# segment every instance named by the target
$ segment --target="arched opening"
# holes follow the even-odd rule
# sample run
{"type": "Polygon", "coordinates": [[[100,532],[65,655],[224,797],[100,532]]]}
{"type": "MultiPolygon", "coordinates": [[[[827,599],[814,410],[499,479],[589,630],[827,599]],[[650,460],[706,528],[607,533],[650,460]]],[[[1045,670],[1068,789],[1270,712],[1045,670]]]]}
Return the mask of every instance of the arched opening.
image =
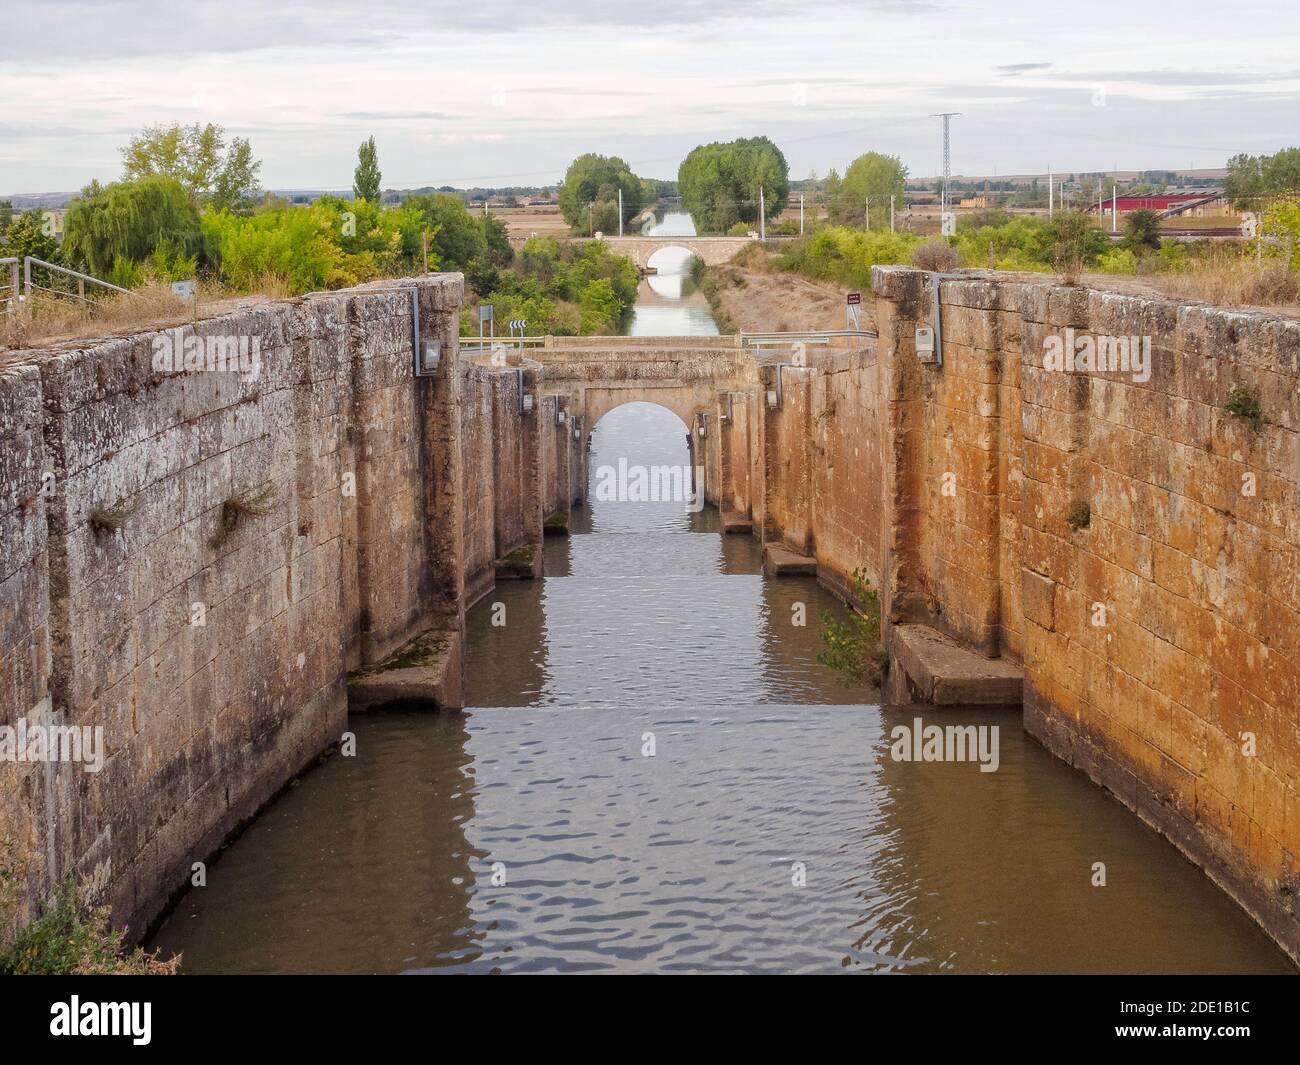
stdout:
{"type": "Polygon", "coordinates": [[[689,442],[689,425],[680,413],[658,403],[639,399],[621,403],[601,415],[592,430],[588,460],[587,502],[593,532],[625,532],[691,528],[690,517],[702,508],[703,476],[696,471],[698,449],[689,442]]]}
{"type": "Polygon", "coordinates": [[[633,320],[629,331],[631,335],[717,335],[719,331],[713,318],[706,298],[698,289],[692,273],[692,264],[700,260],[695,252],[681,245],[669,244],[655,250],[645,262],[651,271],[641,282],[633,320]]]}
{"type": "Polygon", "coordinates": [[[691,270],[691,261],[697,257],[695,252],[688,248],[677,245],[666,245],[655,250],[647,259],[646,266],[651,272],[651,276],[666,279],[689,277],[691,270]]]}

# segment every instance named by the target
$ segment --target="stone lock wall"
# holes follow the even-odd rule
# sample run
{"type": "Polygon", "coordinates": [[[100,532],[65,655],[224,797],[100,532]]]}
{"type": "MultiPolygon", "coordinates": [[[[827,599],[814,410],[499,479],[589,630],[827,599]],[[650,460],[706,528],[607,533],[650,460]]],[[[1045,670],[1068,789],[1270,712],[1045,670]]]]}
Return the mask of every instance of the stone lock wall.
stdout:
{"type": "Polygon", "coordinates": [[[882,387],[874,349],[815,348],[806,353],[806,366],[792,365],[789,354],[767,356],[754,365],[749,389],[718,396],[711,425],[718,425],[717,473],[709,472],[722,508],[753,519],[756,531],[766,542],[778,542],[815,558],[822,581],[842,594],[847,593],[855,569],[863,569],[873,584],[878,584],[882,570],[887,510],[883,505],[882,387]],[[780,359],[780,405],[769,407],[765,394],[777,389],[777,363],[780,359]],[[730,418],[723,422],[719,415],[730,410],[730,418]]]}
{"type": "Polygon", "coordinates": [[[0,762],[0,835],[25,870],[30,905],[69,875],[90,882],[136,934],[221,840],[344,730],[347,669],[376,661],[439,618],[458,614],[463,577],[459,527],[461,504],[456,327],[463,283],[454,275],[378,285],[241,311],[181,329],[33,353],[0,371],[0,521],[0,721],[102,727],[105,760],[99,773],[72,762],[0,762]],[[240,338],[257,353],[256,372],[158,367],[162,344],[240,338]],[[444,378],[415,380],[413,375],[413,291],[420,305],[421,339],[442,341],[444,378]]]}
{"type": "Polygon", "coordinates": [[[887,596],[890,620],[924,620],[976,649],[1024,660],[1025,727],[1055,753],[1100,783],[1183,850],[1247,909],[1293,957],[1300,958],[1300,625],[1298,589],[1297,431],[1300,427],[1300,321],[1049,284],[973,278],[942,283],[943,368],[922,366],[914,354],[914,327],[932,320],[927,276],[899,268],[876,268],[880,353],[889,376],[896,507],[891,535],[898,547],[887,596]],[[1045,353],[1072,336],[1150,338],[1150,376],[1137,372],[1065,372],[1046,362],[1045,353]],[[1257,430],[1225,409],[1235,388],[1257,397],[1264,421],[1257,430]]]}

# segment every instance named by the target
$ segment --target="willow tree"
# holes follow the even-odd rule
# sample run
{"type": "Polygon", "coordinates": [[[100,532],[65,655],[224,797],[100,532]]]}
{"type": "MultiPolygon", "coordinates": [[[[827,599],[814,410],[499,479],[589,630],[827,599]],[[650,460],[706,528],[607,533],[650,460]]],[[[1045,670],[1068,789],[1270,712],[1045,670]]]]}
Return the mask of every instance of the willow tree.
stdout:
{"type": "Polygon", "coordinates": [[[760,136],[698,146],[689,153],[679,168],[678,184],[683,204],[692,215],[698,229],[705,232],[724,232],[737,222],[757,223],[761,198],[766,217],[771,218],[784,209],[789,199],[788,165],[779,148],[768,138],[760,136]]]}
{"type": "Polygon", "coordinates": [[[69,206],[64,224],[64,241],[60,252],[65,261],[84,265],[92,274],[102,277],[109,273],[117,259],[138,263],[152,255],[162,246],[172,255],[187,258],[198,254],[203,246],[199,212],[191,196],[176,178],[154,175],[135,181],[122,181],[103,186],[93,182],[69,206]]]}

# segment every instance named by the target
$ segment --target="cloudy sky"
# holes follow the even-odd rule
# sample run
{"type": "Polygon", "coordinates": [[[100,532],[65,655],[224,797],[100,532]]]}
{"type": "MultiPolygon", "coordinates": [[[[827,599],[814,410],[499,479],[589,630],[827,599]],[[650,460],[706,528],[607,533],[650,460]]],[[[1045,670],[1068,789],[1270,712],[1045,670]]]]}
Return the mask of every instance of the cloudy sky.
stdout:
{"type": "Polygon", "coordinates": [[[175,2],[156,0],[40,0],[7,8],[0,45],[0,193],[70,190],[120,174],[120,148],[133,132],[153,123],[213,121],[252,141],[267,187],[348,187],[359,141],[375,134],[385,186],[542,184],[557,181],[571,157],[586,150],[621,155],[642,175],[674,178],[681,157],[699,142],[763,133],[778,141],[797,177],[838,167],[866,149],[898,154],[917,176],[939,171],[938,111],[960,111],[953,124],[953,172],[967,174],[1220,166],[1236,151],[1271,151],[1300,141],[1300,7],[1292,1],[1055,4],[1017,0],[878,0],[801,4],[785,0],[661,0],[649,5],[553,0],[543,3],[363,0],[175,2]]]}

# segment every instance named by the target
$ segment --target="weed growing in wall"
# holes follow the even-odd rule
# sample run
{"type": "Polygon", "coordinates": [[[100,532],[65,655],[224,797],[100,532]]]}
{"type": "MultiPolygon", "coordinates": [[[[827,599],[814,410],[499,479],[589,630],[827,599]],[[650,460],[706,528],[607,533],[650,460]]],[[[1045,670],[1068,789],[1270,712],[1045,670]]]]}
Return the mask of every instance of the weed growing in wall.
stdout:
{"type": "Polygon", "coordinates": [[[848,683],[878,685],[887,669],[887,659],[880,645],[881,623],[878,593],[872,588],[863,566],[853,572],[853,598],[847,618],[840,620],[828,611],[822,614],[824,650],[817,655],[818,662],[842,673],[848,683]]]}

